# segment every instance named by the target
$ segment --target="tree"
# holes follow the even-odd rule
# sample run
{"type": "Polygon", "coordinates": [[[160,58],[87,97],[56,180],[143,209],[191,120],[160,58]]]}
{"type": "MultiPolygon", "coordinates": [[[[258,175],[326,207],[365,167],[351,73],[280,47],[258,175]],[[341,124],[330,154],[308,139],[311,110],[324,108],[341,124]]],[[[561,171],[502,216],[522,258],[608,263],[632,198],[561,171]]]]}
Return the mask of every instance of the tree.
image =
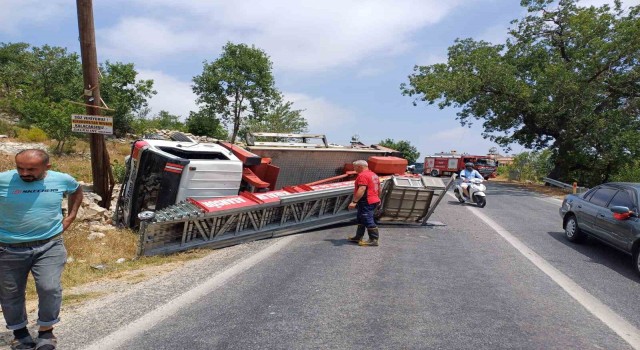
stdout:
{"type": "Polygon", "coordinates": [[[32,82],[33,62],[33,56],[29,50],[29,44],[25,43],[0,43],[0,96],[1,100],[0,108],[6,109],[10,109],[10,100],[14,98],[19,94],[23,87],[27,86],[32,82]]]}
{"type": "Polygon", "coordinates": [[[190,112],[190,116],[186,119],[186,127],[188,132],[200,136],[207,136],[219,139],[227,139],[228,135],[220,121],[215,115],[207,114],[207,110],[202,110],[198,112],[190,112]]]}
{"type": "Polygon", "coordinates": [[[280,96],[267,111],[254,116],[247,121],[246,125],[246,129],[255,132],[299,133],[303,133],[308,131],[308,122],[302,115],[303,110],[298,110],[292,109],[293,102],[284,102],[280,96]]]}
{"type": "Polygon", "coordinates": [[[418,158],[419,158],[420,154],[417,150],[417,148],[411,145],[409,141],[401,140],[396,142],[392,139],[387,138],[379,143],[379,145],[393,149],[401,153],[403,158],[407,160],[409,164],[415,163],[418,158]]]}
{"type": "Polygon", "coordinates": [[[504,147],[517,143],[534,150],[551,149],[554,167],[548,176],[567,182],[576,180],[589,186],[606,181],[624,165],[640,155],[640,122],[638,115],[640,108],[640,6],[632,7],[625,11],[617,0],[612,8],[608,5],[586,8],[577,6],[577,0],[522,0],[522,5],[528,7],[529,15],[513,23],[516,27],[510,30],[510,38],[503,44],[496,45],[471,39],[456,40],[454,45],[449,48],[447,63],[415,67],[413,74],[409,76],[409,85],[402,84],[403,94],[416,97],[414,104],[423,101],[444,108],[453,106],[460,109],[457,116],[462,125],[470,124],[477,120],[483,123],[484,135],[504,147]]]}
{"type": "Polygon", "coordinates": [[[272,62],[263,50],[243,44],[234,44],[229,42],[223,47],[223,51],[220,57],[211,63],[205,61],[202,74],[193,78],[193,91],[198,96],[197,103],[201,105],[200,111],[209,116],[218,115],[227,126],[231,123],[232,129],[231,142],[235,142],[237,135],[245,121],[251,114],[258,114],[262,110],[267,109],[273,99],[277,97],[272,69],[272,62]]]}
{"type": "Polygon", "coordinates": [[[129,132],[133,132],[133,121],[137,113],[145,109],[149,105],[147,100],[157,93],[153,88],[153,80],[136,80],[138,74],[133,63],[123,63],[119,62],[113,63],[108,61],[100,65],[101,74],[100,85],[100,91],[102,99],[108,104],[109,108],[116,110],[105,114],[112,116],[114,124],[114,132],[117,136],[121,136],[129,132]]]}
{"type": "Polygon", "coordinates": [[[65,48],[48,46],[34,47],[29,51],[29,45],[21,43],[4,45],[0,50],[0,70],[6,92],[4,101],[11,111],[20,115],[20,125],[26,127],[34,125],[45,131],[48,136],[57,140],[54,152],[62,152],[66,142],[74,136],[71,130],[71,114],[84,112],[82,107],[68,103],[69,100],[75,100],[82,93],[82,72],[78,55],[74,53],[68,53],[65,48]]]}

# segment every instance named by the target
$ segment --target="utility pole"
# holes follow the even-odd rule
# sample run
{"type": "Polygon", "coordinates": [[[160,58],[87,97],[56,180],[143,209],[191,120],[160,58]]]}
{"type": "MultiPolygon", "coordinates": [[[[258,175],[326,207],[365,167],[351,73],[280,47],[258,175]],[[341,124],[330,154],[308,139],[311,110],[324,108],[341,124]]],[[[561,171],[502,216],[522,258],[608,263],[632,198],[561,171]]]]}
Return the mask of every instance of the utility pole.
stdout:
{"type": "MultiPolygon", "coordinates": [[[[83,71],[84,85],[84,95],[86,107],[86,113],[90,115],[101,115],[99,107],[101,103],[99,81],[99,76],[92,2],[92,0],[76,0],[77,5],[79,36],[83,71]]],[[[105,144],[104,136],[102,134],[90,133],[90,144],[93,184],[93,189],[102,199],[99,205],[108,209],[111,203],[111,196],[113,181],[113,176],[111,172],[109,157],[105,144]]]]}

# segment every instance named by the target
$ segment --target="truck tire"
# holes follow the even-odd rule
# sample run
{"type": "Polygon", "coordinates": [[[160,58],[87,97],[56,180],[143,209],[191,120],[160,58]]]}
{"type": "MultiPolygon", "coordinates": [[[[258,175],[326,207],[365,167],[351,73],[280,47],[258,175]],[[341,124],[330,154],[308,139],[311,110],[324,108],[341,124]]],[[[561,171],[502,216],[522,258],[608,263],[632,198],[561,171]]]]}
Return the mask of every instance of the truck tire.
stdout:
{"type": "Polygon", "coordinates": [[[431,171],[430,175],[433,177],[438,177],[439,173],[437,169],[436,171],[435,169],[431,171]]]}

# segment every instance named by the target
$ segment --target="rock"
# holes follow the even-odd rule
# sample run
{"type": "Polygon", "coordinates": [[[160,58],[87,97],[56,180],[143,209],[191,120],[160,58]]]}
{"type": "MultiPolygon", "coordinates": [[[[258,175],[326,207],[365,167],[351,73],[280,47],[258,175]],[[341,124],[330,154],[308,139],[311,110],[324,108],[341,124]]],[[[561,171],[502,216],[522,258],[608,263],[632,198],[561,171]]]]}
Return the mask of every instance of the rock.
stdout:
{"type": "Polygon", "coordinates": [[[0,135],[0,139],[4,138],[8,138],[8,136],[6,135],[0,135]]]}
{"type": "Polygon", "coordinates": [[[85,208],[83,217],[82,218],[83,220],[100,221],[104,218],[104,214],[107,210],[94,203],[92,203],[86,208],[85,208]]]}
{"type": "Polygon", "coordinates": [[[117,264],[121,264],[125,262],[127,260],[124,258],[120,258],[116,260],[116,262],[117,264]]]}
{"type": "Polygon", "coordinates": [[[105,270],[106,268],[106,266],[101,264],[97,265],[92,265],[91,267],[98,270],[105,270]]]}
{"type": "Polygon", "coordinates": [[[87,238],[89,240],[101,239],[105,237],[106,236],[104,233],[100,232],[91,232],[87,238]]]}
{"type": "Polygon", "coordinates": [[[71,256],[69,256],[66,261],[68,263],[72,263],[76,260],[71,256]]]}
{"type": "Polygon", "coordinates": [[[93,232],[106,232],[110,230],[114,229],[114,227],[109,225],[95,224],[92,223],[90,227],[93,232]]]}
{"type": "Polygon", "coordinates": [[[41,149],[46,150],[47,146],[41,143],[31,143],[9,142],[2,142],[0,145],[0,153],[10,154],[13,155],[24,149],[41,149]]]}

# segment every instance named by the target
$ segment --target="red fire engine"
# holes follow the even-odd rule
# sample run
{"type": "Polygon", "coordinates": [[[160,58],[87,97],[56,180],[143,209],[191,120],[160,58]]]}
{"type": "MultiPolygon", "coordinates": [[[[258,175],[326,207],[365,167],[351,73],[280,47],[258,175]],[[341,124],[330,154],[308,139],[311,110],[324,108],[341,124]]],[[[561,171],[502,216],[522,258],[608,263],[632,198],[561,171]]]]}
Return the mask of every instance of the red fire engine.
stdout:
{"type": "Polygon", "coordinates": [[[468,161],[474,163],[474,168],[486,179],[495,177],[497,168],[495,160],[494,160],[487,156],[471,155],[467,154],[445,153],[441,153],[425,157],[424,170],[424,174],[436,177],[439,176],[450,176],[453,172],[458,173],[465,168],[465,165],[468,161]]]}

